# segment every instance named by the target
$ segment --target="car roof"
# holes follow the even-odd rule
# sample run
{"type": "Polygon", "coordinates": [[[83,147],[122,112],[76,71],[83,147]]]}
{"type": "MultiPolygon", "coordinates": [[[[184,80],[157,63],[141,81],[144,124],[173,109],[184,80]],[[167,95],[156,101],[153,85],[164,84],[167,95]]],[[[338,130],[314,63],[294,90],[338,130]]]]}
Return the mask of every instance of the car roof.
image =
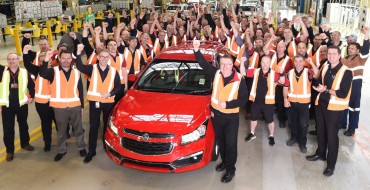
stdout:
{"type": "MultiPolygon", "coordinates": [[[[156,59],[170,59],[190,61],[196,61],[194,54],[193,47],[193,46],[190,40],[186,43],[182,43],[176,46],[172,46],[164,51],[163,51],[156,56],[156,59]]],[[[223,44],[217,41],[213,42],[206,41],[201,43],[199,48],[203,55],[206,60],[209,61],[213,60],[214,55],[221,51],[226,50],[223,44]]]]}

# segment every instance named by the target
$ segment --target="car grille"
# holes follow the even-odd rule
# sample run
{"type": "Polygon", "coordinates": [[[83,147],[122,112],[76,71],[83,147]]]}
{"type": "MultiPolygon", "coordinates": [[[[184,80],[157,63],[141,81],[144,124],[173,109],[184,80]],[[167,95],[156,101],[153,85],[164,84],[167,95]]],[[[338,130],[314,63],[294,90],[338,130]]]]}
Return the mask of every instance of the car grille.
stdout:
{"type": "Polygon", "coordinates": [[[149,162],[136,160],[124,157],[122,160],[122,163],[128,163],[142,166],[146,167],[161,168],[165,168],[170,170],[171,171],[175,168],[173,168],[170,163],[162,162],[149,162]]]}
{"type": "Polygon", "coordinates": [[[136,153],[138,153],[144,155],[156,155],[167,154],[171,152],[173,147],[172,144],[173,143],[163,143],[151,142],[137,141],[133,139],[127,138],[125,138],[125,137],[121,139],[121,143],[124,148],[136,153]]]}
{"type": "Polygon", "coordinates": [[[143,136],[145,133],[149,135],[149,138],[170,138],[174,137],[174,135],[170,133],[155,133],[143,132],[130,129],[125,128],[124,131],[126,133],[137,136],[143,136]]]}

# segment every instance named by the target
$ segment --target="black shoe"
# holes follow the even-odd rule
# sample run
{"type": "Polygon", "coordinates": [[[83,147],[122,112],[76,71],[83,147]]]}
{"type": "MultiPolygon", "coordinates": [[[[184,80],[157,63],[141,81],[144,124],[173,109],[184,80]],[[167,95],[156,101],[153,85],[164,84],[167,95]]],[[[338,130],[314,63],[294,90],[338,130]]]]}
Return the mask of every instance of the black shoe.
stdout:
{"type": "Polygon", "coordinates": [[[49,152],[51,149],[51,145],[49,144],[45,144],[44,148],[44,152],[49,152]]]}
{"type": "Polygon", "coordinates": [[[81,157],[85,157],[87,154],[86,150],[84,149],[83,149],[79,151],[81,157]]]}
{"type": "Polygon", "coordinates": [[[351,136],[355,134],[355,129],[351,128],[352,129],[349,128],[348,130],[344,132],[344,135],[347,136],[351,136]]]}
{"type": "Polygon", "coordinates": [[[6,161],[10,162],[11,161],[14,159],[14,153],[7,153],[6,157],[6,161]]]}
{"type": "Polygon", "coordinates": [[[223,176],[221,180],[221,182],[226,183],[230,182],[233,178],[235,175],[235,173],[226,172],[223,176]]]}
{"type": "Polygon", "coordinates": [[[279,127],[281,128],[285,128],[285,122],[279,122],[279,127]]]}
{"type": "Polygon", "coordinates": [[[61,153],[63,154],[59,153],[54,157],[54,161],[60,161],[66,153],[67,152],[63,153],[61,153]]]}
{"type": "Polygon", "coordinates": [[[256,135],[252,133],[250,133],[250,135],[249,133],[245,139],[245,142],[249,142],[256,138],[256,135]]]}
{"type": "Polygon", "coordinates": [[[29,144],[21,148],[28,151],[34,151],[35,148],[31,145],[29,144]]]}
{"type": "Polygon", "coordinates": [[[314,155],[308,156],[306,156],[306,160],[311,161],[315,161],[320,160],[325,161],[326,159],[319,156],[315,154],[314,155]]]}
{"type": "Polygon", "coordinates": [[[306,145],[299,145],[299,148],[302,153],[307,153],[307,149],[306,145]]]}
{"type": "Polygon", "coordinates": [[[96,152],[89,152],[86,156],[83,161],[85,163],[89,163],[96,154],[96,152]]]}
{"type": "Polygon", "coordinates": [[[292,138],[286,142],[287,147],[288,146],[292,146],[297,142],[296,139],[292,138]]]}
{"type": "Polygon", "coordinates": [[[313,131],[309,131],[310,136],[311,135],[315,135],[313,136],[317,135],[317,130],[311,130],[313,131]]]}
{"type": "Polygon", "coordinates": [[[324,170],[323,175],[330,177],[329,176],[333,175],[335,168],[336,167],[328,167],[324,170]]]}
{"type": "Polygon", "coordinates": [[[224,170],[225,170],[226,167],[225,166],[222,161],[219,165],[217,165],[215,169],[216,169],[216,171],[220,172],[224,170]]]}
{"type": "Polygon", "coordinates": [[[275,144],[274,138],[275,137],[272,136],[268,137],[269,141],[269,145],[272,146],[275,144]]]}

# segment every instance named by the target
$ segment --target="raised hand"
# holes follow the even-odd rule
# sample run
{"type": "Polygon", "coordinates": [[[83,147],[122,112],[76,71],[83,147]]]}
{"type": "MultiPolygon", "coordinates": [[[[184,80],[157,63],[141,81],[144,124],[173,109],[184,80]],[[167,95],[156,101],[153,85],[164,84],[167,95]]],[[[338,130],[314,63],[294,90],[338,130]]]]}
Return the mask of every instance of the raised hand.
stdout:
{"type": "Polygon", "coordinates": [[[32,47],[31,45],[25,45],[23,49],[23,53],[26,54],[27,54],[32,47]]]}
{"type": "Polygon", "coordinates": [[[103,28],[106,28],[110,25],[106,22],[103,22],[103,26],[102,24],[103,28]]]}
{"type": "Polygon", "coordinates": [[[194,51],[198,52],[197,51],[199,50],[200,44],[200,40],[193,40],[193,45],[194,51]]]}
{"type": "Polygon", "coordinates": [[[80,55],[84,48],[84,45],[82,44],[78,44],[77,47],[77,53],[76,51],[77,55],[80,55]]]}

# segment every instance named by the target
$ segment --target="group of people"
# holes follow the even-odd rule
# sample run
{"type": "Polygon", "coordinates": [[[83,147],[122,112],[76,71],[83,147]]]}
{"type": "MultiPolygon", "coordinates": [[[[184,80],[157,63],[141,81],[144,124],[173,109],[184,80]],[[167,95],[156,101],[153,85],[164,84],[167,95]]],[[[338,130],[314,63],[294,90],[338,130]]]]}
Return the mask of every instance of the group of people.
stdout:
{"type": "Polygon", "coordinates": [[[156,13],[153,5],[151,13],[134,8],[139,13],[116,26],[109,19],[100,26],[94,26],[93,20],[84,24],[81,42],[75,33],[70,31],[69,36],[73,42],[73,48],[62,42],[52,51],[46,38],[39,39],[39,51],[32,51],[30,44],[30,34],[25,34],[22,42],[24,68],[19,67],[20,59],[13,53],[7,55],[8,66],[0,66],[0,90],[5,144],[7,153],[6,160],[11,161],[14,157],[14,119],[16,114],[19,123],[21,147],[31,152],[35,148],[29,144],[29,138],[27,121],[28,105],[34,101],[41,120],[45,152],[50,151],[52,122],[56,123],[58,152],[54,159],[59,162],[67,152],[66,140],[69,126],[73,127],[79,152],[85,163],[90,162],[96,154],[100,115],[103,114],[103,132],[105,131],[110,112],[115,104],[133,84],[145,65],[163,50],[169,47],[192,40],[195,57],[206,73],[214,77],[211,104],[211,116],[222,161],[216,168],[217,172],[226,170],[220,181],[227,183],[235,176],[237,156],[237,140],[240,108],[246,107],[247,118],[251,120],[251,128],[244,141],[249,142],[257,137],[255,131],[259,118],[263,117],[268,126],[269,132],[268,140],[271,147],[275,144],[274,133],[275,128],[273,115],[276,107],[279,127],[284,128],[287,120],[291,136],[286,144],[291,147],[297,142],[302,153],[306,153],[307,134],[309,114],[315,117],[317,131],[311,132],[317,135],[318,147],[315,154],[306,157],[309,161],[327,160],[327,167],[323,174],[329,176],[333,174],[338,154],[338,130],[349,126],[344,135],[352,136],[358,126],[363,68],[369,52],[369,29],[365,27],[361,31],[365,36],[362,48],[356,41],[357,37],[353,35],[347,36],[347,43],[340,41],[341,34],[323,25],[319,27],[312,26],[312,18],[294,16],[291,21],[284,19],[275,29],[271,23],[271,15],[252,15],[248,17],[240,14],[238,0],[227,10],[225,2],[221,1],[221,10],[212,12],[210,6],[202,8],[183,11],[177,10],[174,15],[160,14],[156,13]],[[200,44],[206,41],[217,41],[225,46],[230,54],[221,56],[219,69],[206,62],[199,50],[200,44]],[[84,140],[84,131],[81,121],[84,106],[83,77],[87,79],[87,92],[86,97],[89,102],[89,133],[88,152],[84,140]],[[87,57],[86,61],[81,60],[84,51],[87,57]]]}

